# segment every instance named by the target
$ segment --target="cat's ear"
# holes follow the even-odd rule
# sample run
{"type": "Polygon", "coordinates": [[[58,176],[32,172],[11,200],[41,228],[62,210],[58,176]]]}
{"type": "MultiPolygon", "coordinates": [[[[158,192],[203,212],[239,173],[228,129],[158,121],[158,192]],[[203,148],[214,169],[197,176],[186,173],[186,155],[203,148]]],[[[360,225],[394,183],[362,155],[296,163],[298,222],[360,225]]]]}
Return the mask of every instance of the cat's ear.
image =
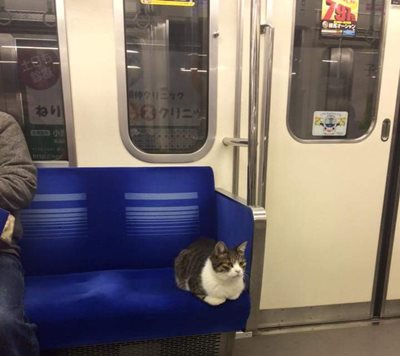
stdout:
{"type": "Polygon", "coordinates": [[[216,255],[221,255],[227,252],[227,248],[224,242],[220,241],[215,245],[214,251],[216,255]]]}
{"type": "Polygon", "coordinates": [[[244,255],[246,247],[247,247],[247,243],[249,242],[246,241],[240,244],[240,245],[236,247],[236,251],[241,254],[244,255]]]}

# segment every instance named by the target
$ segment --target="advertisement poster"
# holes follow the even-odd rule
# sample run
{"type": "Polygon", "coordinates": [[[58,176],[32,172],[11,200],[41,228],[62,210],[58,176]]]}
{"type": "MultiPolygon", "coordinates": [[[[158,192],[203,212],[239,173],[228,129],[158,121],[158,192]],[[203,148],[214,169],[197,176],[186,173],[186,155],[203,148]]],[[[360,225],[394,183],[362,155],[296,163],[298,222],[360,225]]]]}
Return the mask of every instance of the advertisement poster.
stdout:
{"type": "Polygon", "coordinates": [[[195,1],[193,0],[141,0],[141,4],[146,5],[150,5],[169,6],[176,6],[191,7],[195,5],[195,1]]]}
{"type": "Polygon", "coordinates": [[[18,68],[23,98],[24,118],[24,130],[27,141],[33,160],[37,161],[48,160],[68,160],[67,151],[65,125],[61,82],[60,63],[57,47],[44,46],[44,43],[39,43],[31,41],[19,41],[17,46],[18,54],[18,68]]]}
{"type": "Polygon", "coordinates": [[[336,37],[355,37],[356,35],[359,7],[359,0],[322,0],[321,23],[321,33],[323,36],[336,37]]]}
{"type": "Polygon", "coordinates": [[[345,136],[347,132],[348,112],[340,111],[314,111],[312,134],[314,136],[345,136]]]}

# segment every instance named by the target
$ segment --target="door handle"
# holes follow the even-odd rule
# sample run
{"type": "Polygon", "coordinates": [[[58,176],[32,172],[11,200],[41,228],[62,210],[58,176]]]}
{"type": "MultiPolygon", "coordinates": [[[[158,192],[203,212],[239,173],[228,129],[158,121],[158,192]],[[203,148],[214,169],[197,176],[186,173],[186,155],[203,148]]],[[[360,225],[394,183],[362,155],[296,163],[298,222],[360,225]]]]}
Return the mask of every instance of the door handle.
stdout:
{"type": "Polygon", "coordinates": [[[384,142],[388,141],[390,136],[390,133],[391,123],[390,119],[385,119],[382,124],[381,139],[384,142]]]}

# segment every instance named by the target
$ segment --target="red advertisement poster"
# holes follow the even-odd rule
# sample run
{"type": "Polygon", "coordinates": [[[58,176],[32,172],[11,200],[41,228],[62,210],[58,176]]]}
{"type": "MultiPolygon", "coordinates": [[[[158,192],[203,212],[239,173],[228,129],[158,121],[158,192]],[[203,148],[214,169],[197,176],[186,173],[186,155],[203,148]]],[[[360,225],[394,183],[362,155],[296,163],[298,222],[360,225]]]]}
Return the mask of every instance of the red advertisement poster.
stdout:
{"type": "Polygon", "coordinates": [[[323,36],[340,37],[355,37],[356,35],[359,6],[359,0],[322,0],[321,23],[321,33],[323,36]]]}

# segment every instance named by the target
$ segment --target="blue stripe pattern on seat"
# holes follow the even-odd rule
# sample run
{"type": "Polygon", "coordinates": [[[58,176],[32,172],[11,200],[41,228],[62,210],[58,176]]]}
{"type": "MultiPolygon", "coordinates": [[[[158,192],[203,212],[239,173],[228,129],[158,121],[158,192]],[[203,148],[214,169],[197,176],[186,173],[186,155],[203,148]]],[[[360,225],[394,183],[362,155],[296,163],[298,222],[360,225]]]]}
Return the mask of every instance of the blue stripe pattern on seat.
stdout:
{"type": "Polygon", "coordinates": [[[87,236],[88,232],[87,223],[88,225],[87,204],[87,197],[85,193],[74,193],[72,194],[37,194],[32,203],[30,208],[22,211],[22,220],[24,228],[24,232],[25,238],[32,239],[59,238],[82,238],[87,236]]]}
{"type": "Polygon", "coordinates": [[[198,193],[196,192],[190,192],[188,193],[126,193],[125,195],[125,199],[128,200],[185,200],[198,199],[198,193]]]}
{"type": "Polygon", "coordinates": [[[84,193],[79,193],[77,194],[36,194],[34,198],[34,202],[45,201],[79,201],[86,200],[86,194],[84,193]]]}
{"type": "Polygon", "coordinates": [[[151,236],[194,235],[199,234],[199,226],[200,222],[199,215],[198,192],[186,192],[184,193],[125,193],[125,199],[128,206],[125,207],[125,212],[127,232],[127,237],[142,236],[151,236]],[[150,200],[156,206],[148,206],[150,200]],[[191,205],[187,205],[189,199],[191,205]],[[133,200],[135,206],[131,205],[133,200]]]}

